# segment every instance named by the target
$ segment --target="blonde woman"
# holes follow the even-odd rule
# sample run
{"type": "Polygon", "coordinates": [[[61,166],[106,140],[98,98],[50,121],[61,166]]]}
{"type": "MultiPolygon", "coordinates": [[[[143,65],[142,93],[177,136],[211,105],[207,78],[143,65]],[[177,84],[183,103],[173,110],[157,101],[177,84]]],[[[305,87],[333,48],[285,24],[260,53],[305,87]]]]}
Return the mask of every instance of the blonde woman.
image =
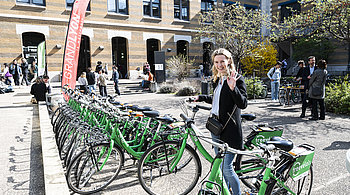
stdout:
{"type": "MultiPolygon", "coordinates": [[[[211,58],[213,63],[212,71],[213,79],[213,88],[215,89],[213,95],[199,95],[197,101],[203,101],[212,104],[211,116],[219,120],[224,127],[224,128],[220,135],[211,134],[213,139],[219,139],[227,143],[231,147],[237,149],[243,149],[243,141],[241,123],[241,109],[245,109],[247,106],[247,98],[246,85],[243,78],[236,70],[233,61],[232,55],[228,50],[221,48],[214,51],[211,58]]],[[[229,153],[225,155],[223,163],[223,172],[226,183],[231,189],[233,194],[241,194],[239,178],[234,171],[233,166],[234,154],[229,153]]],[[[214,148],[216,153],[218,148],[214,148]]]]}

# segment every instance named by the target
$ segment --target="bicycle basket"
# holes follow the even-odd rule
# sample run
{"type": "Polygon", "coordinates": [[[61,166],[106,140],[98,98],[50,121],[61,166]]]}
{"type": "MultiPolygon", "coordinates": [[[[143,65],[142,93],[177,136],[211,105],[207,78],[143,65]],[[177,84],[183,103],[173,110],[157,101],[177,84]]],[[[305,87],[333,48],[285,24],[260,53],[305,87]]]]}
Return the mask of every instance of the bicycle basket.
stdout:
{"type": "Polygon", "coordinates": [[[289,174],[294,181],[296,181],[306,176],[312,164],[312,162],[314,155],[314,147],[306,144],[302,144],[304,145],[300,145],[292,149],[289,153],[292,154],[295,159],[295,160],[290,170],[289,174]]]}

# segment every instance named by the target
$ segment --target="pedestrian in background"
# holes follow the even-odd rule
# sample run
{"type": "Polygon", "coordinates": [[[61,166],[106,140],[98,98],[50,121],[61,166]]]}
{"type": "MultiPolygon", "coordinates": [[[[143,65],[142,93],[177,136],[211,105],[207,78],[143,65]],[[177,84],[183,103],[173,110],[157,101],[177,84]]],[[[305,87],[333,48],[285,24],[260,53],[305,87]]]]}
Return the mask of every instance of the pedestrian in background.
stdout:
{"type": "Polygon", "coordinates": [[[288,67],[287,61],[285,58],[282,62],[282,68],[281,66],[282,73],[281,71],[281,76],[285,77],[287,74],[287,65],[288,67]]]}
{"type": "MultiPolygon", "coordinates": [[[[241,109],[245,109],[247,106],[247,96],[246,87],[243,76],[237,73],[233,63],[232,54],[226,49],[221,48],[214,51],[212,55],[213,66],[212,70],[214,79],[213,78],[214,94],[212,95],[201,95],[197,97],[197,101],[204,101],[212,104],[212,108],[210,112],[212,117],[216,118],[225,127],[219,136],[212,134],[213,141],[217,141],[219,139],[227,143],[231,147],[239,150],[243,149],[243,137],[241,125],[241,109]]],[[[236,195],[241,194],[240,187],[240,181],[233,168],[233,162],[235,154],[227,152],[225,155],[223,162],[223,171],[224,179],[227,184],[232,190],[232,194],[236,195]]],[[[216,155],[218,153],[218,149],[214,147],[216,155]]]]}
{"type": "Polygon", "coordinates": [[[21,58],[21,63],[22,61],[21,66],[22,76],[23,76],[21,81],[21,85],[25,85],[24,84],[27,86],[31,83],[28,81],[29,67],[27,60],[25,58],[21,58]]]}
{"type": "Polygon", "coordinates": [[[113,77],[114,85],[115,93],[119,96],[121,95],[119,89],[118,82],[119,84],[119,76],[118,69],[115,65],[113,69],[113,74],[112,79],[113,77]]]}
{"type": "Polygon", "coordinates": [[[281,73],[281,69],[282,63],[279,61],[278,61],[275,66],[271,68],[267,74],[267,75],[271,81],[271,97],[272,101],[278,101],[278,95],[280,84],[281,73]]]}
{"type": "Polygon", "coordinates": [[[21,68],[20,67],[17,63],[17,61],[15,58],[10,66],[10,73],[12,74],[14,81],[15,85],[18,86],[20,85],[20,77],[22,74],[21,68]]]}
{"type": "Polygon", "coordinates": [[[312,100],[312,117],[308,119],[313,120],[325,120],[325,105],[324,101],[325,95],[325,86],[326,82],[327,72],[326,67],[327,69],[327,64],[325,60],[320,60],[317,65],[318,68],[314,71],[310,79],[309,84],[309,96],[312,100]],[[318,115],[318,104],[320,108],[320,115],[318,115]]]}
{"type": "Polygon", "coordinates": [[[107,96],[107,89],[106,78],[104,74],[104,70],[100,69],[102,70],[99,70],[98,82],[99,86],[100,95],[104,97],[107,96]]]}
{"type": "Polygon", "coordinates": [[[299,69],[294,79],[294,80],[298,81],[298,82],[302,80],[302,74],[304,70],[305,66],[305,64],[304,60],[299,60],[297,64],[298,64],[299,69]]]}
{"type": "Polygon", "coordinates": [[[42,78],[41,77],[37,77],[34,84],[31,87],[30,95],[31,94],[35,96],[36,102],[42,101],[46,101],[46,96],[47,88],[42,78]]]}
{"type": "Polygon", "coordinates": [[[101,61],[97,61],[97,63],[95,71],[97,73],[99,73],[99,70],[102,70],[103,66],[102,68],[102,62],[101,61]]]}
{"type": "Polygon", "coordinates": [[[96,85],[95,75],[94,71],[93,73],[91,67],[88,67],[87,72],[86,78],[88,83],[89,92],[90,94],[96,90],[95,83],[96,85]]]}
{"type": "Polygon", "coordinates": [[[308,59],[308,66],[306,66],[303,70],[301,74],[302,79],[301,80],[301,84],[304,85],[304,89],[300,92],[302,92],[302,112],[300,116],[300,118],[304,118],[305,116],[306,110],[308,106],[312,104],[311,99],[308,98],[309,82],[310,79],[315,69],[316,69],[315,64],[316,60],[314,56],[309,56],[308,59]],[[307,100],[309,99],[309,101],[307,100]]]}
{"type": "Polygon", "coordinates": [[[5,81],[4,81],[6,85],[11,85],[12,81],[12,77],[13,77],[11,73],[10,72],[9,67],[7,63],[4,63],[4,70],[3,70],[5,81]]]}
{"type": "Polygon", "coordinates": [[[32,80],[36,78],[37,76],[37,71],[38,69],[35,58],[32,62],[32,63],[29,69],[28,79],[31,84],[32,80]]]}
{"type": "Polygon", "coordinates": [[[88,90],[88,82],[86,78],[86,72],[82,72],[79,78],[78,77],[78,81],[80,84],[80,91],[82,91],[82,93],[87,94],[88,90]]]}

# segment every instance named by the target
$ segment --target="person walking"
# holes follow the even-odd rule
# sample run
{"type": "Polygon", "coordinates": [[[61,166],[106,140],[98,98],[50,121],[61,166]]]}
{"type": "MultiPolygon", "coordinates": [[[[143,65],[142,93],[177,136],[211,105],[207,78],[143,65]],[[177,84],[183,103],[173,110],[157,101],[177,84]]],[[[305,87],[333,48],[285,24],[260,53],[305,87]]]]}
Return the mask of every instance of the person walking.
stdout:
{"type": "Polygon", "coordinates": [[[325,86],[326,82],[327,72],[326,67],[327,69],[327,64],[325,60],[320,60],[318,63],[318,67],[313,73],[310,79],[309,84],[309,97],[311,98],[312,106],[312,117],[308,119],[311,120],[325,120],[325,105],[324,101],[325,95],[325,86]],[[320,115],[318,115],[318,104],[320,108],[320,115]]]}
{"type": "Polygon", "coordinates": [[[13,77],[11,73],[10,72],[9,67],[7,63],[4,63],[4,70],[3,70],[5,81],[3,82],[7,85],[11,85],[12,81],[12,77],[13,77]]]}
{"type": "Polygon", "coordinates": [[[25,58],[21,58],[21,68],[22,74],[23,76],[21,81],[21,85],[22,85],[26,84],[24,85],[28,86],[30,82],[28,81],[29,67],[27,60],[25,58]]]}
{"type": "Polygon", "coordinates": [[[92,70],[90,66],[87,70],[87,74],[86,77],[88,84],[89,92],[90,94],[96,90],[95,84],[96,84],[95,74],[96,73],[92,72],[92,70]]]}
{"type": "Polygon", "coordinates": [[[98,82],[99,86],[100,95],[104,97],[107,96],[107,90],[106,77],[104,75],[104,70],[100,69],[102,70],[99,70],[98,82]]]}
{"type": "MultiPolygon", "coordinates": [[[[212,117],[218,119],[221,124],[225,126],[221,134],[217,136],[212,133],[212,137],[214,141],[221,140],[227,143],[231,147],[237,149],[243,149],[243,140],[241,124],[241,109],[245,109],[247,106],[247,98],[246,85],[243,76],[236,71],[233,62],[232,54],[227,50],[223,48],[220,48],[214,51],[211,58],[213,62],[212,73],[213,71],[213,83],[214,91],[213,95],[199,95],[196,99],[196,101],[204,101],[213,105],[210,112],[212,117]]],[[[233,168],[234,153],[226,153],[223,162],[223,173],[225,181],[232,191],[232,194],[241,194],[240,189],[240,181],[233,168]]],[[[218,154],[218,149],[215,146],[214,150],[218,154]]]]}
{"type": "Polygon", "coordinates": [[[278,101],[278,96],[280,84],[281,73],[281,69],[282,63],[279,61],[278,61],[275,66],[271,68],[267,74],[267,75],[271,81],[271,97],[272,101],[278,101]]]}
{"type": "Polygon", "coordinates": [[[20,84],[19,79],[20,81],[20,77],[22,73],[20,66],[17,64],[17,60],[15,58],[10,66],[10,72],[13,76],[14,82],[16,86],[19,86],[20,84]]]}
{"type": "Polygon", "coordinates": [[[119,97],[121,95],[120,92],[118,84],[119,82],[119,76],[118,69],[115,65],[113,69],[113,73],[112,77],[114,82],[114,86],[115,92],[119,97]]]}
{"type": "Polygon", "coordinates": [[[316,69],[315,64],[316,60],[314,56],[309,56],[308,59],[308,66],[304,68],[301,75],[302,79],[301,80],[301,84],[304,85],[304,89],[302,91],[301,89],[302,99],[302,112],[300,116],[300,118],[304,118],[305,116],[306,110],[310,103],[312,105],[311,98],[309,102],[308,101],[308,95],[309,85],[309,81],[315,69],[316,69]]]}

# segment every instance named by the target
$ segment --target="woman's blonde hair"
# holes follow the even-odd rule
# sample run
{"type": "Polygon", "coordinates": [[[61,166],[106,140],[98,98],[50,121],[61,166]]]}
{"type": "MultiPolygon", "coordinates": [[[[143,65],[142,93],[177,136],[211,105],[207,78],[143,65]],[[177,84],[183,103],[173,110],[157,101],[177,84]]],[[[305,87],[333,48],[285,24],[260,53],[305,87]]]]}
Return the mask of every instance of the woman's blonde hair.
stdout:
{"type": "Polygon", "coordinates": [[[220,55],[224,55],[228,60],[228,68],[230,73],[235,68],[231,52],[226,49],[222,48],[218,48],[220,49],[217,49],[212,53],[211,58],[213,64],[212,69],[213,77],[214,82],[221,76],[216,68],[214,64],[214,60],[215,56],[220,55]]]}

